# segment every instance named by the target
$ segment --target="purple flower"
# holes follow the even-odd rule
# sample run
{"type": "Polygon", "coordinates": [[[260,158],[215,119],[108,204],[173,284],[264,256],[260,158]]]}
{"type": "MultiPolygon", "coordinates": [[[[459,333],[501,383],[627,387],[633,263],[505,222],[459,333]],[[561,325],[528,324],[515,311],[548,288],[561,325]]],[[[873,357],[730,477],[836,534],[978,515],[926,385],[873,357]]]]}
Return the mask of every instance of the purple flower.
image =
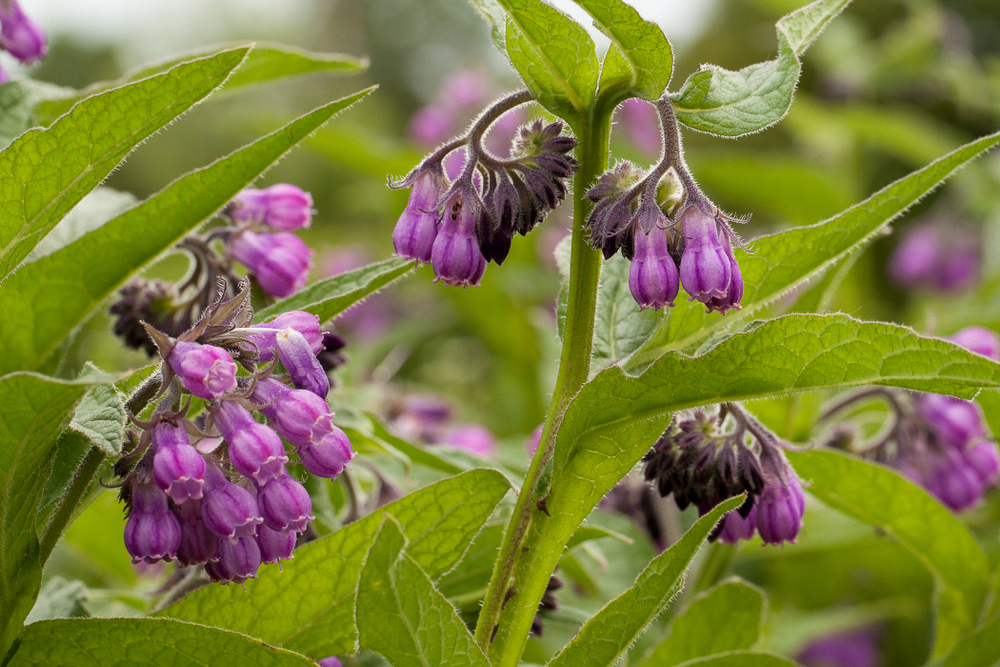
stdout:
{"type": "Polygon", "coordinates": [[[162,559],[169,561],[175,557],[181,541],[181,528],[176,518],[169,508],[167,496],[150,480],[136,478],[132,483],[131,508],[124,534],[124,543],[135,564],[141,561],[153,563],[162,559]]]}
{"type": "Polygon", "coordinates": [[[667,306],[672,306],[679,290],[679,275],[678,268],[670,254],[667,230],[656,226],[647,234],[640,229],[635,230],[634,253],[629,272],[629,285],[632,296],[641,310],[650,307],[657,310],[667,306]]]}
{"type": "Polygon", "coordinates": [[[766,544],[777,545],[786,542],[795,543],[803,522],[805,507],[805,500],[801,485],[794,471],[788,464],[784,462],[783,479],[777,476],[767,466],[763,468],[765,483],[763,490],[755,502],[756,526],[761,537],[766,544]]]}
{"type": "Polygon", "coordinates": [[[1000,478],[1000,451],[994,442],[982,441],[968,447],[962,453],[965,463],[974,471],[984,487],[994,486],[1000,478]]]}
{"type": "Polygon", "coordinates": [[[878,667],[880,660],[878,644],[878,629],[872,626],[868,626],[814,640],[799,653],[798,661],[808,667],[878,667]]]}
{"type": "Polygon", "coordinates": [[[228,352],[218,347],[188,342],[178,342],[167,358],[170,367],[181,378],[184,385],[195,396],[205,399],[217,399],[227,392],[236,388],[236,378],[237,366],[228,352]]]}
{"type": "Polygon", "coordinates": [[[232,542],[239,538],[254,537],[256,530],[256,526],[263,521],[258,509],[256,499],[249,491],[228,481],[222,471],[214,465],[209,465],[206,472],[206,482],[201,506],[202,516],[205,524],[214,534],[232,542]]]}
{"type": "Polygon", "coordinates": [[[757,510],[754,506],[746,518],[742,517],[738,510],[732,510],[725,515],[720,525],[720,530],[718,534],[718,539],[725,543],[733,545],[737,544],[741,540],[751,540],[756,532],[757,510]]]}
{"type": "Polygon", "coordinates": [[[278,315],[275,319],[262,324],[252,325],[250,329],[259,329],[261,333],[254,333],[247,336],[257,347],[260,361],[265,362],[273,361],[276,354],[276,336],[278,332],[289,328],[293,329],[303,335],[309,343],[311,349],[314,354],[319,354],[323,349],[323,338],[324,332],[321,331],[319,318],[315,315],[304,311],[291,311],[278,315]]]}
{"type": "Polygon", "coordinates": [[[953,510],[961,511],[971,507],[978,503],[984,490],[984,485],[978,474],[966,461],[960,452],[950,449],[934,458],[929,471],[923,476],[924,487],[944,504],[953,510]]]}
{"type": "Polygon", "coordinates": [[[258,506],[266,526],[281,533],[282,537],[287,537],[290,532],[304,532],[309,522],[313,520],[311,499],[304,486],[287,475],[283,475],[272,480],[258,489],[257,498],[258,506]]]}
{"type": "Polygon", "coordinates": [[[284,536],[278,531],[273,530],[265,525],[258,526],[257,537],[257,542],[260,550],[262,563],[267,564],[277,563],[281,560],[288,560],[292,558],[297,536],[295,532],[290,532],[284,536]]]}
{"type": "Polygon", "coordinates": [[[313,200],[310,194],[291,184],[278,184],[265,189],[243,189],[227,207],[226,211],[233,219],[246,222],[262,223],[274,229],[285,231],[290,231],[309,227],[312,219],[313,200]]]}
{"type": "Polygon", "coordinates": [[[959,291],[969,286],[977,280],[979,273],[979,264],[980,258],[978,249],[974,243],[960,242],[948,248],[939,262],[936,276],[935,285],[939,290],[947,292],[959,291]]]}
{"type": "Polygon", "coordinates": [[[917,407],[920,414],[943,443],[960,450],[965,448],[968,443],[987,437],[977,406],[972,402],[949,396],[934,394],[923,394],[918,397],[917,407]]]}
{"type": "Polygon", "coordinates": [[[294,329],[288,328],[276,334],[276,346],[279,359],[291,376],[293,382],[298,388],[308,390],[324,400],[329,391],[329,379],[324,369],[312,350],[308,340],[300,333],[294,329]]]}
{"type": "Polygon", "coordinates": [[[257,572],[261,564],[261,553],[258,545],[253,537],[245,537],[230,541],[221,541],[219,548],[219,561],[206,564],[205,569],[211,578],[216,581],[242,583],[248,579],[257,577],[257,572]]]}
{"type": "Polygon", "coordinates": [[[251,413],[245,408],[233,401],[223,401],[214,412],[215,424],[229,445],[229,459],[235,469],[247,478],[252,478],[260,485],[264,485],[271,479],[279,477],[285,474],[284,464],[288,461],[281,438],[270,428],[255,421],[251,413]]]}
{"type": "Polygon", "coordinates": [[[996,361],[1000,361],[1000,336],[995,332],[984,327],[972,326],[963,329],[948,338],[950,340],[973,352],[990,358],[996,361]]]}
{"type": "Polygon", "coordinates": [[[451,113],[437,106],[431,105],[422,108],[412,115],[407,127],[407,133],[411,141],[419,146],[429,148],[440,144],[450,137],[453,131],[451,113]]]}
{"type": "Polygon", "coordinates": [[[44,57],[47,51],[47,43],[45,33],[40,26],[24,14],[17,0],[8,0],[0,3],[0,47],[7,51],[21,62],[27,65],[44,57]]]}
{"type": "Polygon", "coordinates": [[[337,657],[333,656],[329,656],[320,660],[318,664],[321,667],[342,667],[342,663],[337,657]]]}
{"type": "Polygon", "coordinates": [[[176,503],[182,503],[189,499],[198,499],[202,497],[202,489],[206,467],[205,459],[190,443],[187,433],[182,426],[177,426],[161,421],[152,428],[152,438],[154,451],[153,470],[153,478],[158,487],[162,490],[176,503]]]}
{"type": "Polygon", "coordinates": [[[488,457],[496,454],[496,439],[490,430],[478,424],[465,424],[454,427],[445,435],[443,443],[460,448],[474,455],[482,457],[488,457]]]}
{"type": "Polygon", "coordinates": [[[939,242],[938,229],[928,225],[921,225],[909,229],[889,258],[888,270],[891,280],[900,288],[907,289],[933,279],[937,268],[939,242]]]}
{"type": "Polygon", "coordinates": [[[706,302],[709,311],[715,310],[724,315],[731,309],[739,309],[744,290],[744,285],[740,268],[733,252],[727,235],[723,234],[720,239],[725,253],[729,257],[731,277],[728,290],[725,296],[713,298],[706,302]]]}
{"type": "Polygon", "coordinates": [[[432,249],[432,267],[438,279],[449,285],[477,286],[486,269],[486,261],[481,252],[475,230],[475,214],[473,208],[457,196],[446,202],[443,222],[434,241],[432,249]]]}
{"type": "Polygon", "coordinates": [[[714,218],[704,215],[691,205],[682,215],[681,224],[686,243],[682,255],[680,267],[680,281],[692,299],[706,303],[715,298],[727,297],[731,278],[731,261],[719,239],[718,226],[714,218]]]}
{"type": "Polygon", "coordinates": [[[918,287],[928,287],[943,291],[957,291],[967,287],[977,279],[979,272],[980,255],[979,243],[974,234],[953,225],[946,227],[932,223],[925,223],[911,227],[890,256],[888,264],[888,272],[891,279],[900,289],[912,289],[918,287]]]}
{"type": "Polygon", "coordinates": [[[190,500],[175,506],[174,512],[178,519],[181,527],[181,540],[177,555],[178,561],[185,566],[196,564],[203,564],[217,560],[220,540],[205,524],[201,512],[201,506],[199,500],[190,500]]]}
{"type": "Polygon", "coordinates": [[[393,231],[393,243],[396,255],[430,264],[432,257],[432,250],[437,234],[437,221],[439,217],[437,204],[439,179],[433,172],[427,171],[417,178],[412,188],[410,198],[393,231]]]}
{"type": "Polygon", "coordinates": [[[269,294],[278,297],[288,297],[305,285],[312,267],[311,258],[314,252],[297,236],[286,232],[257,234],[249,231],[244,231],[233,236],[230,242],[230,249],[234,258],[246,266],[250,272],[254,274],[260,287],[269,294]]]}

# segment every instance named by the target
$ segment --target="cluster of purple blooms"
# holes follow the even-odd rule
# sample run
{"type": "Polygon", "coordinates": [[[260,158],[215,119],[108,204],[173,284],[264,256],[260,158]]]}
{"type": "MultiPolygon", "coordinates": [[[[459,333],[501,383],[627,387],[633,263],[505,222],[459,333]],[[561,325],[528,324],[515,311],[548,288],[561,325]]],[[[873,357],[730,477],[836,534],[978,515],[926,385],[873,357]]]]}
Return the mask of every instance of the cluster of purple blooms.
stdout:
{"type": "Polygon", "coordinates": [[[970,230],[932,222],[926,222],[910,227],[901,241],[894,250],[888,261],[888,270],[891,280],[898,287],[906,290],[921,288],[945,292],[960,291],[969,287],[978,280],[980,259],[979,240],[970,230]]]}
{"type": "Polygon", "coordinates": [[[148,327],[163,359],[160,400],[149,421],[132,420],[143,429],[133,450],[119,461],[117,472],[124,477],[121,491],[129,509],[124,542],[135,563],[177,559],[184,566],[202,565],[212,580],[238,583],[255,577],[260,565],[291,558],[298,537],[313,519],[311,498],[303,485],[289,474],[290,459],[282,438],[294,447],[299,462],[309,474],[335,479],[354,456],[348,437],[335,424],[326,400],[330,379],[317,357],[325,349],[318,317],[301,311],[288,312],[265,324],[254,325],[246,287],[234,300],[216,302],[193,328],[176,339],[148,327]],[[187,417],[192,400],[180,407],[185,394],[202,401],[207,411],[193,420],[187,417]],[[285,375],[275,375],[276,363],[259,371],[260,362],[278,362],[285,375]],[[267,424],[256,421],[255,411],[267,419],[267,424]],[[237,376],[241,366],[251,374],[237,376]]]}
{"type": "Polygon", "coordinates": [[[746,500],[741,507],[728,513],[710,538],[732,544],[751,539],[758,532],[765,544],[794,543],[804,520],[805,500],[801,483],[784,455],[778,440],[739,405],[728,403],[723,405],[718,414],[710,416],[699,410],[688,417],[674,420],[643,459],[645,477],[664,498],[671,494],[681,510],[693,504],[703,516],[722,501],[746,493],[746,500]],[[722,431],[727,415],[733,415],[735,426],[732,431],[722,431]]]}
{"type": "MultiPolygon", "coordinates": [[[[24,13],[17,0],[0,0],[0,48],[8,52],[20,62],[24,64],[30,64],[39,60],[47,54],[47,40],[46,35],[42,28],[24,13]]],[[[9,82],[11,77],[0,67],[0,84],[9,82]]]]}

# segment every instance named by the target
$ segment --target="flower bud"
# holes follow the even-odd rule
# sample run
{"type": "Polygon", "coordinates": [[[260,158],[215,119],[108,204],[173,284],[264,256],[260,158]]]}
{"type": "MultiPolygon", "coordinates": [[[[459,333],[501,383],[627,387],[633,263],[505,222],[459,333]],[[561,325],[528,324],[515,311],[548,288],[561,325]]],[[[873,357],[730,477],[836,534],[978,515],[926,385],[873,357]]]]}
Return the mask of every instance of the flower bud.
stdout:
{"type": "Polygon", "coordinates": [[[977,473],[956,450],[948,449],[932,461],[931,468],[924,476],[923,482],[926,489],[948,507],[955,511],[961,511],[976,505],[981,498],[984,488],[984,484],[977,473]]]}
{"type": "Polygon", "coordinates": [[[310,391],[324,400],[329,392],[329,379],[325,371],[313,352],[307,339],[295,329],[288,328],[276,334],[276,347],[279,360],[291,376],[292,380],[296,387],[310,391]]]}
{"type": "Polygon", "coordinates": [[[47,51],[47,42],[45,33],[41,27],[31,19],[25,15],[17,0],[9,0],[0,3],[0,47],[10,53],[22,63],[28,64],[43,58],[47,51]]]}
{"type": "Polygon", "coordinates": [[[1000,452],[995,442],[981,441],[966,448],[962,453],[965,462],[977,475],[984,487],[995,485],[1000,477],[1000,452]]]}
{"type": "Polygon", "coordinates": [[[938,231],[934,226],[920,225],[907,230],[902,240],[893,251],[888,262],[888,272],[893,283],[900,288],[908,289],[933,279],[937,268],[940,241],[938,231]]]}
{"type": "Polygon", "coordinates": [[[160,422],[152,428],[152,438],[154,451],[153,468],[153,478],[157,486],[162,490],[176,503],[182,503],[190,498],[201,499],[206,465],[204,458],[190,443],[187,433],[183,427],[172,425],[166,422],[160,422]]]}
{"type": "Polygon", "coordinates": [[[257,234],[249,231],[244,231],[233,236],[230,242],[230,249],[234,258],[246,266],[249,271],[254,274],[259,285],[268,294],[278,297],[288,297],[305,285],[312,267],[311,258],[314,252],[297,236],[286,232],[257,234]]]}
{"type": "Polygon", "coordinates": [[[738,510],[733,510],[727,513],[722,520],[717,538],[723,542],[728,544],[735,545],[741,540],[751,540],[756,532],[756,507],[753,507],[745,518],[741,516],[738,510]]]}
{"type": "Polygon", "coordinates": [[[1000,361],[1000,336],[995,332],[984,327],[972,326],[963,329],[948,338],[950,340],[973,352],[990,358],[996,361],[1000,361]]]}
{"type": "Polygon", "coordinates": [[[181,541],[181,529],[176,517],[169,509],[167,496],[149,479],[141,480],[137,477],[132,483],[131,508],[124,534],[124,543],[134,563],[145,562],[154,563],[162,559],[169,561],[175,557],[181,541]]]}
{"type": "Polygon", "coordinates": [[[254,537],[256,530],[256,526],[262,522],[255,498],[249,491],[228,481],[222,471],[214,465],[208,465],[206,473],[206,482],[201,506],[202,516],[205,524],[213,533],[231,542],[239,538],[254,537]]]}
{"type": "Polygon", "coordinates": [[[667,230],[656,226],[648,234],[637,228],[635,235],[635,248],[629,274],[629,285],[632,296],[641,310],[645,308],[661,309],[665,306],[673,306],[679,289],[679,271],[669,251],[667,230]]]}
{"type": "Polygon", "coordinates": [[[175,507],[174,512],[178,519],[181,527],[181,540],[177,555],[178,561],[185,566],[196,564],[203,564],[217,560],[220,540],[205,524],[201,512],[201,506],[199,500],[189,500],[175,507]]]}
{"type": "Polygon", "coordinates": [[[217,399],[227,392],[236,388],[236,378],[237,366],[228,352],[218,347],[187,342],[177,342],[166,361],[172,369],[181,379],[184,386],[197,397],[205,399],[217,399]]]}
{"type": "Polygon", "coordinates": [[[264,486],[258,488],[257,499],[259,509],[264,520],[264,525],[281,533],[282,537],[287,537],[290,532],[304,532],[309,522],[313,520],[311,499],[304,486],[287,475],[283,475],[272,480],[264,486]]]}
{"type": "Polygon", "coordinates": [[[333,656],[329,656],[320,660],[318,664],[322,667],[342,667],[342,663],[337,657],[333,656]]]}
{"type": "Polygon", "coordinates": [[[744,290],[744,285],[741,272],[738,263],[732,250],[728,236],[723,234],[720,239],[724,252],[729,259],[731,276],[728,290],[724,296],[711,298],[705,303],[710,311],[714,310],[724,315],[731,309],[739,309],[744,290]]]}
{"type": "Polygon", "coordinates": [[[319,318],[315,315],[304,311],[291,311],[282,314],[270,321],[262,324],[252,325],[250,329],[261,329],[260,333],[252,333],[247,336],[257,347],[260,361],[265,362],[273,361],[276,354],[276,332],[289,328],[296,330],[306,338],[313,353],[318,355],[323,349],[324,332],[321,331],[319,318]]]}
{"type": "Polygon", "coordinates": [[[784,463],[784,479],[780,478],[765,467],[765,485],[761,494],[756,500],[754,509],[756,513],[756,527],[765,544],[777,545],[786,542],[795,543],[803,522],[805,507],[805,500],[801,485],[794,471],[788,464],[784,463]]]}
{"type": "Polygon", "coordinates": [[[310,194],[291,184],[278,184],[262,190],[249,188],[242,190],[227,207],[226,211],[233,219],[245,222],[263,223],[272,228],[283,231],[291,231],[309,227],[311,223],[313,200],[310,194]]]}
{"type": "Polygon", "coordinates": [[[681,283],[692,299],[706,303],[714,298],[727,297],[731,279],[731,262],[719,238],[718,226],[714,218],[704,215],[693,206],[689,206],[682,215],[681,224],[686,243],[683,251],[680,268],[680,277],[681,283]]]}
{"type": "Polygon", "coordinates": [[[393,243],[396,255],[426,263],[431,262],[433,244],[437,235],[437,221],[439,216],[437,208],[438,189],[435,174],[428,171],[418,177],[412,188],[410,198],[393,231],[393,243]]]}
{"type": "Polygon", "coordinates": [[[433,269],[438,279],[449,285],[477,286],[486,268],[486,261],[480,250],[475,228],[475,207],[457,197],[451,199],[446,205],[442,224],[433,243],[431,256],[433,269]]]}
{"type": "Polygon", "coordinates": [[[457,447],[477,456],[484,457],[490,457],[496,453],[496,439],[490,430],[478,424],[464,424],[452,428],[445,435],[443,443],[457,447]]]}
{"type": "Polygon", "coordinates": [[[260,485],[266,484],[269,480],[285,474],[284,464],[288,461],[281,438],[270,428],[255,421],[251,413],[236,402],[223,401],[214,414],[215,424],[229,445],[229,459],[235,469],[247,478],[252,478],[260,485]]]}
{"type": "Polygon", "coordinates": [[[118,297],[108,308],[108,312],[115,317],[113,332],[130,348],[145,351],[150,357],[157,354],[157,347],[141,322],[143,322],[170,336],[178,336],[190,327],[190,315],[176,306],[175,301],[177,295],[174,285],[160,280],[150,280],[137,278],[130,281],[119,290],[118,297]]]}
{"type": "Polygon", "coordinates": [[[934,394],[921,394],[918,400],[917,407],[920,414],[943,443],[960,450],[972,441],[985,438],[986,434],[979,411],[974,403],[949,396],[934,394]]]}
{"type": "Polygon", "coordinates": [[[256,539],[260,550],[262,563],[267,564],[277,563],[281,560],[288,560],[292,558],[297,536],[296,532],[290,532],[284,536],[278,531],[273,530],[265,525],[258,527],[256,539]]]}
{"type": "Polygon", "coordinates": [[[257,572],[261,564],[261,553],[257,543],[253,537],[244,537],[233,541],[221,541],[219,548],[219,558],[217,562],[207,564],[205,568],[211,578],[216,581],[242,583],[248,579],[257,577],[257,572]]]}

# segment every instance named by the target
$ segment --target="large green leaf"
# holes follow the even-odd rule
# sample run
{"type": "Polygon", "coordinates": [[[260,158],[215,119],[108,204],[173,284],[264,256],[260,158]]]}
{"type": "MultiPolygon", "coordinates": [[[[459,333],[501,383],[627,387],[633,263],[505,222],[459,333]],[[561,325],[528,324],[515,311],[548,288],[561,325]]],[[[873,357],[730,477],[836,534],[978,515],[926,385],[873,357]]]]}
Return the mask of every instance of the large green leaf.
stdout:
{"type": "Polygon", "coordinates": [[[785,16],[777,22],[778,54],[777,59],[752,65],[735,72],[708,64],[689,77],[674,100],[674,107],[679,121],[693,129],[727,137],[737,137],[762,130],[781,120],[787,113],[801,69],[800,57],[808,47],[820,34],[828,22],[846,6],[850,0],[818,0],[785,16]]]}
{"type": "Polygon", "coordinates": [[[737,579],[732,579],[721,583],[696,597],[682,614],[672,622],[669,634],[639,667],[672,667],[687,661],[729,651],[750,649],[759,640],[764,620],[765,600],[760,590],[737,579]]]}
{"type": "Polygon", "coordinates": [[[91,667],[98,664],[104,667],[204,667],[208,665],[238,665],[248,667],[311,667],[316,663],[300,655],[270,646],[259,640],[243,635],[194,624],[164,619],[138,618],[110,618],[106,619],[65,619],[42,621],[26,627],[23,640],[8,667],[27,667],[34,665],[49,667],[91,667]]]}
{"type": "MultiPolygon", "coordinates": [[[[363,70],[367,65],[367,60],[341,54],[313,53],[296,48],[278,44],[257,43],[242,64],[226,81],[223,91],[227,93],[246,87],[284,78],[317,73],[355,73],[363,70]]],[[[47,125],[82,99],[107,89],[161,73],[180,63],[207,55],[211,52],[203,49],[174,56],[154,64],[144,66],[127,74],[119,81],[98,83],[80,91],[67,91],[64,95],[51,94],[50,98],[34,104],[34,118],[38,124],[47,125]]]]}
{"type": "Polygon", "coordinates": [[[744,496],[727,500],[700,519],[669,549],[650,562],[637,579],[634,585],[610,602],[587,622],[572,641],[549,662],[549,667],[609,667],[617,662],[639,636],[669,603],[682,585],[687,568],[705,540],[726,512],[735,509],[743,502],[744,496]]]}
{"type": "Polygon", "coordinates": [[[939,663],[940,667],[991,667],[1000,661],[1000,615],[995,615],[979,627],[960,638],[951,650],[939,663]]]}
{"type": "Polygon", "coordinates": [[[161,74],[101,93],[82,101],[48,128],[37,128],[24,133],[0,154],[0,280],[9,275],[47,233],[90,191],[98,185],[138,144],[169,123],[220,86],[246,56],[250,47],[240,47],[180,64],[161,74]]]}
{"type": "Polygon", "coordinates": [[[144,266],[172,248],[180,239],[211,217],[237,193],[256,178],[298,142],[333,116],[367,94],[369,89],[321,107],[257,141],[208,166],[185,175],[145,201],[66,247],[23,267],[0,286],[0,309],[9,315],[0,320],[0,372],[21,368],[38,368],[58,346],[60,342],[116,289],[144,266]]]}
{"type": "Polygon", "coordinates": [[[628,367],[639,367],[671,349],[694,350],[702,342],[779,298],[790,290],[813,280],[882,233],[889,223],[961,167],[1000,142],[1000,133],[995,133],[961,147],[919,170],[893,183],[835,217],[816,225],[789,230],[754,240],[752,256],[737,248],[736,252],[745,284],[743,310],[722,316],[706,313],[703,304],[678,299],[676,308],[669,309],[657,331],[628,362],[628,367]]]}
{"type": "Polygon", "coordinates": [[[598,64],[595,45],[585,29],[563,13],[539,0],[498,0],[508,14],[506,33],[506,48],[508,56],[537,101],[553,113],[569,120],[578,117],[589,109],[594,100],[597,82],[598,64]]]}
{"type": "Polygon", "coordinates": [[[56,440],[77,404],[96,380],[64,381],[28,373],[16,373],[0,378],[0,403],[3,407],[3,417],[0,421],[0,654],[4,656],[21,631],[21,624],[31,609],[40,587],[42,566],[36,514],[56,448],[56,440]]]}
{"type": "Polygon", "coordinates": [[[401,258],[392,258],[331,277],[309,286],[299,292],[256,313],[254,321],[261,322],[282,313],[294,310],[303,310],[317,315],[322,323],[332,320],[355,304],[414,269],[416,265],[413,261],[401,258]]]}
{"type": "Polygon", "coordinates": [[[435,587],[431,580],[404,548],[406,540],[401,527],[390,515],[385,515],[378,534],[367,556],[358,587],[357,604],[357,619],[360,649],[379,651],[394,667],[427,667],[439,665],[460,665],[472,667],[489,667],[489,663],[467,628],[449,602],[435,587]]]}
{"type": "Polygon", "coordinates": [[[939,657],[953,646],[960,635],[974,627],[985,597],[989,572],[986,557],[971,533],[953,514],[925,491],[895,471],[839,452],[815,450],[801,453],[789,453],[790,461],[809,486],[809,492],[830,506],[889,534],[910,550],[929,568],[935,579],[937,592],[936,629],[934,656],[939,657]]]}
{"type": "Polygon", "coordinates": [[[477,469],[441,481],[415,492],[328,536],[297,549],[293,560],[283,564],[283,572],[273,567],[262,568],[258,579],[247,583],[247,593],[240,587],[209,586],[196,591],[160,613],[165,616],[213,625],[245,633],[318,659],[333,654],[353,652],[357,636],[354,621],[354,600],[365,556],[376,536],[384,514],[389,513],[399,521],[409,541],[408,554],[432,578],[437,579],[457,563],[477,532],[510,487],[506,479],[497,471],[477,469]]]}

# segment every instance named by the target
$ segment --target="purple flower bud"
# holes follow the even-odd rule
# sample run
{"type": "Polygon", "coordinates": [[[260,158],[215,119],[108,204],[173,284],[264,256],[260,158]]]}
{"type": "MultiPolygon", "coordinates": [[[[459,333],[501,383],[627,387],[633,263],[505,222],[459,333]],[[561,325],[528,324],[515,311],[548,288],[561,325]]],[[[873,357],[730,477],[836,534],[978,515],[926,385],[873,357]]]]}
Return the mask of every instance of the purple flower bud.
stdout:
{"type": "Polygon", "coordinates": [[[246,266],[250,272],[254,274],[260,287],[269,294],[279,297],[288,297],[305,285],[312,267],[311,257],[315,253],[297,236],[286,232],[257,234],[249,231],[244,231],[233,236],[230,242],[230,249],[234,258],[246,266]]]}
{"type": "Polygon", "coordinates": [[[204,458],[190,443],[187,433],[183,427],[172,425],[166,422],[161,422],[152,428],[152,438],[154,451],[153,470],[153,478],[158,487],[162,490],[176,503],[182,503],[190,498],[201,499],[206,465],[204,458]]]}
{"type": "Polygon", "coordinates": [[[717,224],[714,218],[704,215],[693,206],[689,206],[682,215],[681,224],[686,241],[682,256],[680,268],[680,281],[692,299],[706,303],[712,299],[727,296],[731,279],[731,263],[719,238],[717,224]]]}
{"type": "Polygon", "coordinates": [[[291,376],[293,382],[298,388],[307,390],[315,394],[319,397],[325,399],[329,391],[329,379],[325,371],[313,352],[307,339],[295,329],[288,328],[276,334],[276,346],[279,359],[291,376]]]}
{"type": "Polygon", "coordinates": [[[314,518],[311,514],[312,506],[310,497],[304,486],[287,475],[283,475],[272,480],[264,486],[258,488],[257,503],[266,526],[281,533],[282,537],[287,537],[290,532],[303,532],[314,518]]]}
{"type": "Polygon", "coordinates": [[[741,540],[751,540],[756,532],[756,507],[753,507],[747,517],[745,518],[740,515],[738,510],[732,510],[725,515],[721,523],[718,539],[725,543],[733,545],[737,544],[741,540]]]}
{"type": "Polygon", "coordinates": [[[475,229],[475,214],[474,207],[456,197],[446,203],[443,222],[434,241],[432,251],[432,267],[438,279],[450,285],[477,286],[486,268],[486,261],[480,250],[475,229]]]}
{"type": "Polygon", "coordinates": [[[260,333],[249,334],[248,338],[257,346],[260,360],[264,362],[272,361],[276,354],[276,335],[279,331],[289,328],[296,330],[304,336],[308,342],[313,353],[318,355],[323,349],[323,340],[324,332],[321,331],[319,318],[315,315],[304,311],[291,311],[282,314],[270,321],[262,324],[252,325],[250,329],[261,329],[260,333]]]}
{"type": "Polygon", "coordinates": [[[174,512],[178,519],[181,527],[181,541],[177,553],[177,560],[186,567],[195,564],[203,564],[217,560],[220,540],[217,535],[208,529],[202,518],[200,502],[196,500],[189,500],[175,507],[174,512]]]}
{"type": "Polygon", "coordinates": [[[974,469],[965,461],[960,452],[949,449],[934,459],[931,469],[924,477],[925,489],[954,511],[961,511],[971,507],[979,502],[984,489],[983,483],[974,469]]]}
{"type": "Polygon", "coordinates": [[[723,234],[720,239],[725,253],[729,257],[731,278],[726,295],[721,297],[715,297],[706,302],[709,311],[715,310],[724,315],[731,309],[739,309],[744,290],[744,285],[740,268],[733,252],[727,235],[723,234]]]}
{"type": "Polygon", "coordinates": [[[972,441],[985,438],[986,434],[978,409],[974,403],[949,396],[934,394],[921,394],[916,405],[919,412],[943,443],[960,450],[965,448],[972,441]]]}
{"type": "Polygon", "coordinates": [[[162,559],[169,561],[175,557],[181,541],[181,529],[176,517],[169,509],[167,496],[149,479],[140,481],[138,477],[132,482],[131,511],[124,531],[124,543],[135,564],[142,561],[153,563],[162,559]]]}
{"type": "Polygon", "coordinates": [[[431,263],[432,250],[437,234],[437,221],[439,216],[437,208],[438,189],[435,174],[429,171],[420,176],[413,185],[408,203],[393,231],[393,243],[396,255],[426,263],[431,263]]]}
{"type": "Polygon", "coordinates": [[[336,656],[330,656],[320,660],[318,664],[322,667],[342,667],[342,663],[336,656]]]}
{"type": "Polygon", "coordinates": [[[278,531],[273,530],[265,525],[258,527],[256,539],[260,550],[262,563],[267,564],[278,563],[280,559],[288,560],[292,558],[297,536],[295,532],[290,532],[284,536],[278,531]]]}
{"type": "Polygon", "coordinates": [[[927,225],[921,225],[909,229],[889,258],[888,270],[891,280],[900,288],[907,289],[932,279],[935,274],[938,262],[940,241],[937,228],[927,225]]]}
{"type": "Polygon", "coordinates": [[[209,465],[206,472],[206,482],[201,506],[202,516],[205,524],[213,533],[231,542],[239,538],[254,537],[256,530],[256,526],[263,521],[258,509],[256,499],[249,491],[228,481],[222,471],[214,465],[209,465]]]}
{"type": "Polygon", "coordinates": [[[248,478],[252,478],[260,485],[264,485],[271,479],[279,477],[285,474],[284,464],[288,461],[281,438],[270,428],[255,421],[251,413],[245,408],[233,401],[223,401],[214,414],[215,424],[229,445],[229,459],[236,471],[248,478]]]}
{"type": "Polygon", "coordinates": [[[877,627],[868,626],[829,636],[812,641],[798,654],[798,662],[809,667],[878,667],[880,662],[877,627]]]}
{"type": "Polygon", "coordinates": [[[1000,361],[1000,336],[995,332],[984,327],[972,326],[962,329],[948,339],[975,353],[1000,361]]]}
{"type": "Polygon", "coordinates": [[[218,347],[187,342],[177,342],[167,360],[173,371],[180,376],[185,387],[197,397],[205,399],[217,399],[227,392],[236,388],[236,378],[237,366],[228,352],[218,347]]]}
{"type": "Polygon", "coordinates": [[[478,424],[465,424],[454,427],[445,435],[443,443],[463,449],[476,456],[487,457],[496,454],[496,439],[490,430],[478,424]]]}
{"type": "Polygon", "coordinates": [[[43,58],[47,51],[47,44],[45,32],[38,24],[24,14],[17,0],[0,1],[0,48],[4,49],[24,64],[28,64],[43,58]]]}
{"type": "Polygon", "coordinates": [[[977,475],[984,487],[995,485],[1000,477],[1000,450],[998,450],[997,443],[982,441],[970,446],[961,453],[966,463],[977,475]]]}
{"type": "Polygon", "coordinates": [[[309,227],[312,219],[313,200],[310,194],[291,184],[278,184],[262,190],[254,189],[245,189],[239,193],[225,210],[233,219],[246,222],[264,223],[275,230],[290,231],[309,227]]]}
{"type": "Polygon", "coordinates": [[[252,537],[245,537],[232,541],[221,541],[219,548],[219,558],[217,562],[207,564],[205,568],[211,578],[216,581],[242,583],[248,579],[257,577],[257,572],[261,564],[261,553],[256,540],[252,537]]]}
{"type": "Polygon", "coordinates": [[[805,499],[800,482],[791,467],[785,462],[784,467],[784,480],[773,474],[768,468],[764,469],[765,485],[761,494],[756,500],[754,508],[756,512],[756,527],[765,544],[777,545],[786,542],[795,543],[802,524],[805,508],[805,499]]]}
{"type": "Polygon", "coordinates": [[[451,113],[437,106],[427,106],[420,109],[411,117],[407,127],[407,134],[411,141],[422,147],[433,147],[445,141],[453,133],[451,113]]]}
{"type": "Polygon", "coordinates": [[[640,229],[635,230],[635,249],[629,272],[629,285],[632,296],[641,310],[650,307],[657,310],[667,306],[672,306],[679,290],[679,271],[669,251],[667,230],[656,226],[647,234],[640,229]]]}

